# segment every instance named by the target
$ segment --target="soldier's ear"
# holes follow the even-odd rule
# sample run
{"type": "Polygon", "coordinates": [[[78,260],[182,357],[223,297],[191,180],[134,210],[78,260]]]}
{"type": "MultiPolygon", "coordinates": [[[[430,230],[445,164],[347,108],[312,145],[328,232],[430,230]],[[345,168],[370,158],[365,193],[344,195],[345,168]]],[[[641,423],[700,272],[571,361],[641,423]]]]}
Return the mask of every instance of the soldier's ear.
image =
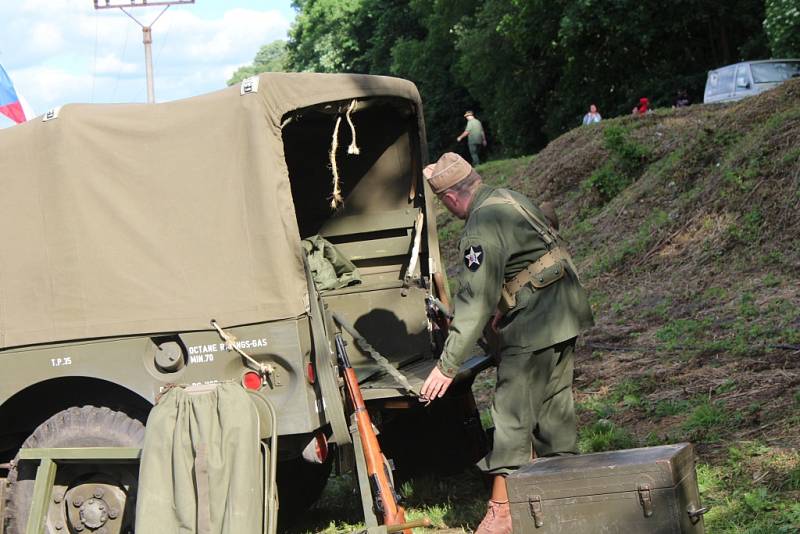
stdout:
{"type": "Polygon", "coordinates": [[[452,211],[455,208],[457,208],[459,198],[458,194],[451,190],[448,190],[440,195],[440,200],[444,203],[446,207],[452,211]]]}

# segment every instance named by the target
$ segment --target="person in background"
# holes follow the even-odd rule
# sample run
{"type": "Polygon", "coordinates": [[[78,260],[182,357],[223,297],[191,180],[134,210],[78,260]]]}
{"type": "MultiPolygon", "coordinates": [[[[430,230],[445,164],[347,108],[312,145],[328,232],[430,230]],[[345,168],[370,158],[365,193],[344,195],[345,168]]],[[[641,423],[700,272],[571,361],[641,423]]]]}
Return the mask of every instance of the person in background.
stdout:
{"type": "Polygon", "coordinates": [[[533,452],[542,457],[577,453],[576,417],[572,393],[574,349],[578,333],[593,325],[592,311],[572,260],[556,228],[557,219],[551,203],[546,211],[518,192],[484,185],[480,176],[463,158],[454,153],[446,153],[435,163],[424,168],[423,173],[431,188],[448,210],[465,223],[459,246],[461,260],[457,276],[458,288],[453,298],[454,314],[442,354],[422,386],[420,400],[428,403],[444,396],[490,319],[490,327],[497,337],[498,363],[497,378],[491,412],[495,427],[492,451],[478,463],[478,467],[492,477],[492,489],[486,515],[474,534],[509,534],[512,530],[506,476],[531,460],[533,452]]]}
{"type": "Polygon", "coordinates": [[[589,108],[589,112],[586,113],[583,118],[582,124],[587,125],[595,123],[599,123],[602,119],[601,115],[597,110],[596,104],[591,104],[589,108]]]}
{"type": "Polygon", "coordinates": [[[678,108],[682,107],[686,107],[690,105],[690,100],[688,94],[686,90],[681,90],[677,92],[674,107],[678,108]]]}
{"type": "Polygon", "coordinates": [[[470,156],[472,160],[472,164],[476,166],[480,163],[479,151],[482,145],[484,148],[487,144],[487,139],[482,124],[474,115],[473,111],[467,111],[464,115],[467,121],[465,129],[457,138],[458,143],[466,137],[468,144],[470,156]]]}
{"type": "Polygon", "coordinates": [[[632,111],[632,114],[637,115],[642,115],[647,113],[650,111],[649,104],[650,106],[649,99],[645,97],[640,98],[638,106],[635,106],[632,111]]]}

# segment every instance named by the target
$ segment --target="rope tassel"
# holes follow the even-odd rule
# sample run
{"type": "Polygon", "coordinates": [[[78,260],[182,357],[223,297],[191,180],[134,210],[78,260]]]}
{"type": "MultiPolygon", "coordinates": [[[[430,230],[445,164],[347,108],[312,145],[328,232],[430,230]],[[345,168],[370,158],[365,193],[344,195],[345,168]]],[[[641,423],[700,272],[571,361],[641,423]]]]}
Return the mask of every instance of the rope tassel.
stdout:
{"type": "Polygon", "coordinates": [[[343,203],[343,199],[341,195],[341,189],[340,180],[336,158],[336,153],[338,149],[338,141],[339,129],[341,122],[341,116],[338,116],[333,133],[329,157],[331,167],[333,176],[333,188],[330,205],[332,209],[336,209],[343,203]]]}
{"type": "Polygon", "coordinates": [[[346,118],[350,127],[352,140],[348,148],[348,154],[356,155],[360,155],[360,150],[357,144],[356,135],[356,130],[353,122],[351,118],[351,114],[355,109],[357,105],[357,102],[354,98],[351,102],[346,113],[346,118]]]}
{"type": "MultiPolygon", "coordinates": [[[[339,171],[336,159],[336,155],[339,145],[339,130],[342,119],[341,115],[337,117],[333,132],[329,154],[329,159],[332,172],[332,183],[333,187],[330,205],[332,209],[336,209],[343,204],[343,199],[341,189],[341,180],[339,175],[339,171]]],[[[351,117],[357,106],[357,100],[353,99],[347,109],[345,117],[350,127],[352,140],[348,148],[348,154],[355,155],[360,155],[360,150],[357,144],[356,135],[356,129],[351,117]]]]}

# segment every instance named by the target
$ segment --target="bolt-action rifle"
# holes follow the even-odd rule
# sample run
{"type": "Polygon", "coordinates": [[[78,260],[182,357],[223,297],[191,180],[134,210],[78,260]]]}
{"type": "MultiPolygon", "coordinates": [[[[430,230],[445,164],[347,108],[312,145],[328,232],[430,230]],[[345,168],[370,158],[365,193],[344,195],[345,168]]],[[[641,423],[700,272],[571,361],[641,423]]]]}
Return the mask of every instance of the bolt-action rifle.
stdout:
{"type": "Polygon", "coordinates": [[[386,460],[381,450],[354,371],[350,363],[341,334],[336,334],[335,339],[337,358],[346,386],[347,393],[351,402],[363,448],[366,464],[367,472],[376,509],[384,524],[389,527],[402,525],[404,534],[411,534],[411,528],[417,526],[425,526],[431,522],[423,520],[407,523],[405,519],[404,510],[398,503],[398,498],[393,485],[386,460]]]}

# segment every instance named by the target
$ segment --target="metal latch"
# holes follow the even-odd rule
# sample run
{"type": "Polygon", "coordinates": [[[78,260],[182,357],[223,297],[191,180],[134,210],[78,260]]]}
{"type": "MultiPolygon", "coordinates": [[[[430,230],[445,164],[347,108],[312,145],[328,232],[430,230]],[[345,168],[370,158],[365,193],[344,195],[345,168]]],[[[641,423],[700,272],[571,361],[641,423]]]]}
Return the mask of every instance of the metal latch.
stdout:
{"type": "Polygon", "coordinates": [[[534,519],[534,525],[538,528],[543,526],[543,511],[542,507],[541,498],[539,495],[535,495],[529,498],[529,502],[530,512],[534,519]]]}
{"type": "Polygon", "coordinates": [[[653,505],[652,501],[651,490],[649,484],[639,484],[637,487],[638,492],[639,500],[644,512],[644,517],[649,517],[653,515],[653,505]]]}
{"type": "Polygon", "coordinates": [[[697,524],[700,520],[704,514],[708,512],[710,508],[705,506],[698,508],[692,503],[687,508],[687,512],[689,517],[692,524],[697,524]]]}

